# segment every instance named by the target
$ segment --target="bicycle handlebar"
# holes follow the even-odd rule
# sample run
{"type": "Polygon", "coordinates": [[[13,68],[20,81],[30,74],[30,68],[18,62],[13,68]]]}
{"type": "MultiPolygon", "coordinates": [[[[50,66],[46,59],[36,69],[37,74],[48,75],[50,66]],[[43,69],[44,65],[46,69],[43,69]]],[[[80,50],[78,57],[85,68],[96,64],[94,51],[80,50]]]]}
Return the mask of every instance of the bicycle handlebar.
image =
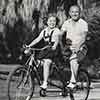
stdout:
{"type": "Polygon", "coordinates": [[[51,47],[50,45],[45,46],[42,48],[36,48],[28,47],[25,45],[22,47],[25,49],[24,52],[26,54],[30,52],[31,51],[41,51],[51,47]]]}
{"type": "Polygon", "coordinates": [[[43,48],[35,48],[29,47],[25,47],[23,48],[28,49],[36,51],[40,51],[51,47],[50,45],[46,45],[48,46],[44,46],[43,48]]]}

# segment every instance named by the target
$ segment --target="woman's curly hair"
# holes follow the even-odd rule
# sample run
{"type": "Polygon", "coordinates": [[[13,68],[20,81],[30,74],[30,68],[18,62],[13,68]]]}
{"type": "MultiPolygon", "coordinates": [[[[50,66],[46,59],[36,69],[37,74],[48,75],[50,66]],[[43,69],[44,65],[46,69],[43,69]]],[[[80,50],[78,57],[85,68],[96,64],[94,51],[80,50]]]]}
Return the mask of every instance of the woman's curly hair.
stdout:
{"type": "Polygon", "coordinates": [[[57,26],[59,22],[59,18],[57,17],[56,13],[50,13],[45,17],[43,18],[43,22],[46,26],[47,24],[47,22],[50,17],[55,17],[56,19],[56,24],[57,26]]]}

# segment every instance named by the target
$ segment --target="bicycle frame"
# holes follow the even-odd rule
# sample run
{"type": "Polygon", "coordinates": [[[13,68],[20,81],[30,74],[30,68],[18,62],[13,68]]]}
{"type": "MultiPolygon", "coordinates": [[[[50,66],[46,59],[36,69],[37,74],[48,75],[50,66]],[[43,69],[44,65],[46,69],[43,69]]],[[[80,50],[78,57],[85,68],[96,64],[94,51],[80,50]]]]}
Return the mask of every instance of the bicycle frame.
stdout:
{"type": "Polygon", "coordinates": [[[37,78],[39,86],[40,85],[41,85],[40,79],[38,71],[38,67],[34,56],[35,56],[34,52],[33,54],[30,55],[32,56],[30,56],[25,64],[26,68],[27,66],[28,72],[29,73],[33,76],[35,72],[35,77],[37,78]]]}
{"type": "MultiPolygon", "coordinates": [[[[30,54],[32,55],[30,56],[25,64],[26,66],[30,66],[28,68],[28,72],[34,75],[35,72],[35,77],[37,80],[39,85],[41,85],[42,80],[41,79],[38,71],[38,67],[41,66],[42,68],[41,64],[41,60],[39,60],[40,62],[40,64],[37,60],[39,59],[35,59],[35,53],[32,53],[34,54],[30,54]]],[[[60,82],[61,80],[63,84],[63,86],[59,86],[56,84],[50,81],[48,81],[48,84],[52,86],[54,86],[60,89],[64,89],[66,86],[66,82],[63,77],[63,73],[61,73],[61,71],[57,65],[55,68],[58,74],[56,75],[59,75],[60,82]]]]}
{"type": "MultiPolygon", "coordinates": [[[[36,59],[35,56],[35,51],[33,54],[31,54],[31,55],[27,61],[25,65],[30,67],[28,67],[28,72],[32,74],[33,76],[35,73],[35,78],[36,78],[39,85],[41,85],[42,81],[39,74],[38,69],[39,66],[41,66],[41,59],[39,64],[38,60],[40,59],[36,59]]],[[[64,84],[62,86],[58,86],[58,85],[50,81],[48,81],[48,85],[49,84],[52,86],[54,86],[60,89],[66,90],[68,88],[64,88],[68,85],[67,84],[66,80],[65,80],[62,72],[64,72],[60,70],[59,66],[56,66],[55,68],[57,73],[59,73],[56,75],[59,75],[59,80],[64,84]]],[[[42,50],[44,49],[33,49],[34,51],[37,50],[37,51],[42,50]]],[[[66,62],[70,62],[70,60],[72,60],[71,58],[69,61],[69,58],[67,58],[68,61],[66,62]]],[[[79,72],[80,69],[80,65],[78,70],[79,72]]],[[[75,59],[77,58],[72,58],[75,59]]],[[[83,69],[82,68],[82,70],[83,70],[83,69]]]]}

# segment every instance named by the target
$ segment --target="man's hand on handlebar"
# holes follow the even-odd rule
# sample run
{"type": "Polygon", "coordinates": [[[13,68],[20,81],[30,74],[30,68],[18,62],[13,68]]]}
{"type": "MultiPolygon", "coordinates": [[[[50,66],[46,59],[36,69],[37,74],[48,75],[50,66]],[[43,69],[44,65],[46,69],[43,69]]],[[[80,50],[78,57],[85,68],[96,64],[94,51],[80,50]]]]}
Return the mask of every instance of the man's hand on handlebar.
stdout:
{"type": "Polygon", "coordinates": [[[56,46],[52,46],[52,50],[56,50],[56,46]]]}

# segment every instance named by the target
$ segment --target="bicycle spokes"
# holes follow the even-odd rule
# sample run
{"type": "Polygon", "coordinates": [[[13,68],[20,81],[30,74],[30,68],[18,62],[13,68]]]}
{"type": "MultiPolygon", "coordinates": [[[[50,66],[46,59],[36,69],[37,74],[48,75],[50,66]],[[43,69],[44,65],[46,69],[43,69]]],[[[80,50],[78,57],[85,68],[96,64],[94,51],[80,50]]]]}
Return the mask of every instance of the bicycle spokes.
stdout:
{"type": "Polygon", "coordinates": [[[11,74],[8,81],[8,94],[9,100],[25,100],[23,99],[27,98],[27,96],[32,95],[33,87],[30,74],[27,74],[27,68],[26,70],[23,66],[22,68],[19,68],[12,73],[11,74]]]}

